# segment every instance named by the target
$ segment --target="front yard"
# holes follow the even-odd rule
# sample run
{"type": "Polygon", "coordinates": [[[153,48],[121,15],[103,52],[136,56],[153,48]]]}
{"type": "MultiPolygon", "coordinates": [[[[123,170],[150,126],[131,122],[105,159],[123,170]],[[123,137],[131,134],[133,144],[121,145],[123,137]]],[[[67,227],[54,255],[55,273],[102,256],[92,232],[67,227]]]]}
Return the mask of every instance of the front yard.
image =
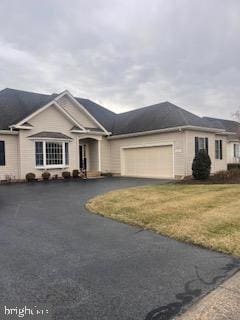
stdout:
{"type": "Polygon", "coordinates": [[[97,197],[91,200],[87,204],[87,208],[91,211],[113,219],[154,231],[160,234],[169,236],[176,239],[187,242],[204,246],[205,247],[232,254],[236,256],[240,256],[240,185],[158,185],[132,188],[115,191],[97,197]]]}

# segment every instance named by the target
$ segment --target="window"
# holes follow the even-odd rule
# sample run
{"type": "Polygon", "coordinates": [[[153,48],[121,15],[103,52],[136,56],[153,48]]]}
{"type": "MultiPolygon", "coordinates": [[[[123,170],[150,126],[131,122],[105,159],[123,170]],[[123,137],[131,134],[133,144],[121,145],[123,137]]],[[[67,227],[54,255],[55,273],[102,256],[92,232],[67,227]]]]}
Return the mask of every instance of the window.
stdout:
{"type": "Polygon", "coordinates": [[[65,164],[68,165],[69,165],[69,156],[68,143],[65,143],[65,164]]]}
{"type": "Polygon", "coordinates": [[[223,155],[222,144],[222,140],[215,140],[215,158],[221,160],[223,159],[223,155]]]}
{"type": "Polygon", "coordinates": [[[208,138],[202,137],[195,137],[195,154],[196,154],[201,150],[206,150],[208,153],[208,138]]]}
{"type": "Polygon", "coordinates": [[[36,166],[43,166],[44,162],[43,161],[43,142],[35,142],[35,148],[36,162],[36,166]]]}
{"type": "Polygon", "coordinates": [[[56,143],[46,142],[46,165],[62,165],[63,163],[63,147],[62,143],[56,143]]]}
{"type": "Polygon", "coordinates": [[[0,166],[5,166],[5,141],[0,141],[0,166]]]}
{"type": "Polygon", "coordinates": [[[36,166],[39,167],[62,167],[69,164],[69,147],[67,142],[58,142],[40,141],[36,141],[35,144],[35,148],[36,166]]]}
{"type": "Polygon", "coordinates": [[[234,144],[234,158],[240,158],[240,144],[234,144]]]}

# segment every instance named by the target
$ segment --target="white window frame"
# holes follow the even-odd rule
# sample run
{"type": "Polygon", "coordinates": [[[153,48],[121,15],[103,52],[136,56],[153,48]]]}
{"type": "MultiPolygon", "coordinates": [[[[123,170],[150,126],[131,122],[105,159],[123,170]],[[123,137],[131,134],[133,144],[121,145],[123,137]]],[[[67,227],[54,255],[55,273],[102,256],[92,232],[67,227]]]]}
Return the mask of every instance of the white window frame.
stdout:
{"type": "Polygon", "coordinates": [[[234,159],[239,159],[240,157],[240,144],[238,143],[234,143],[233,148],[233,153],[234,159]],[[235,153],[235,147],[236,149],[236,156],[235,153]]]}
{"type": "Polygon", "coordinates": [[[204,137],[198,137],[198,151],[202,150],[206,150],[206,138],[204,137]],[[202,144],[202,147],[200,147],[200,140],[202,144]]]}
{"type": "Polygon", "coordinates": [[[43,143],[43,165],[36,165],[36,148],[35,151],[35,168],[38,169],[58,169],[65,168],[69,167],[69,162],[67,165],[65,161],[66,160],[65,147],[65,143],[68,143],[68,163],[69,161],[69,141],[57,140],[48,140],[50,139],[44,140],[37,140],[37,138],[34,142],[36,145],[36,142],[39,142],[43,143]],[[55,143],[62,144],[62,164],[47,165],[46,162],[46,143],[55,143]]]}
{"type": "Polygon", "coordinates": [[[215,159],[218,160],[223,160],[223,140],[219,139],[221,140],[215,140],[215,159]],[[222,148],[221,146],[222,144],[222,148]]]}

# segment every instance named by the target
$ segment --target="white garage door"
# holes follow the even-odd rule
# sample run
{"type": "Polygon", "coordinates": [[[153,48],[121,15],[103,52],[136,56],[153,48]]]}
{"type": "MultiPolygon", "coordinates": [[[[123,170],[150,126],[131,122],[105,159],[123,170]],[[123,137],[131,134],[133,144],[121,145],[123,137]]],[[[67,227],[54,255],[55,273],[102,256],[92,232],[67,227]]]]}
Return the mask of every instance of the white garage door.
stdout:
{"type": "Polygon", "coordinates": [[[171,145],[166,146],[160,146],[142,147],[130,148],[122,149],[122,166],[121,170],[122,175],[130,176],[143,177],[166,178],[173,178],[173,149],[171,145]]]}

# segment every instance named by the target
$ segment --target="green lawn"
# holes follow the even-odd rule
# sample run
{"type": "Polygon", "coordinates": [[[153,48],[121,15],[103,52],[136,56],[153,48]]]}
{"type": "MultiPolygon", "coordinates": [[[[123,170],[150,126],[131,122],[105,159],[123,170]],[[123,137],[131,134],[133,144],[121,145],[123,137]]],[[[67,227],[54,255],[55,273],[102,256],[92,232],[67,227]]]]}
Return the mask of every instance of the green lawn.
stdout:
{"type": "Polygon", "coordinates": [[[201,245],[205,247],[240,256],[240,185],[171,185],[160,185],[148,186],[118,190],[102,195],[90,200],[87,204],[87,208],[91,211],[113,219],[154,231],[160,234],[169,236],[179,240],[201,245]]]}

